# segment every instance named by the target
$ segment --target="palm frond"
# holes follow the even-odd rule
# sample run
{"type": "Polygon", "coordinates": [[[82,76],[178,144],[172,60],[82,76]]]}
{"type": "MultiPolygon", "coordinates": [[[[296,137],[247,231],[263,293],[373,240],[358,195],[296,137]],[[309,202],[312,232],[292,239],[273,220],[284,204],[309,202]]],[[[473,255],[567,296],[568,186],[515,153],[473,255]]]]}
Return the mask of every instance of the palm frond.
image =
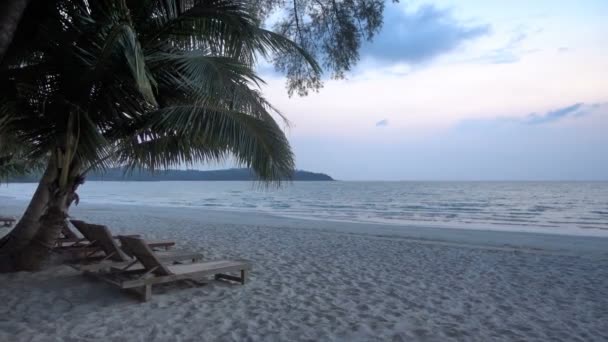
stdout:
{"type": "MultiPolygon", "coordinates": [[[[194,151],[199,146],[211,146],[218,152],[227,151],[231,153],[239,164],[252,168],[261,179],[278,182],[291,177],[294,167],[293,155],[287,138],[275,121],[269,118],[264,120],[244,113],[208,106],[203,104],[193,105],[188,104],[168,107],[150,113],[148,123],[150,131],[155,132],[161,136],[172,136],[192,142],[194,151]]],[[[141,136],[140,141],[146,141],[146,136],[141,136]]]]}
{"type": "Polygon", "coordinates": [[[229,57],[213,56],[204,51],[186,51],[173,53],[153,53],[148,58],[148,63],[153,71],[159,75],[159,87],[165,87],[172,91],[181,90],[188,92],[193,92],[200,96],[220,93],[225,93],[238,84],[258,86],[264,82],[251,68],[235,59],[229,57]]]}

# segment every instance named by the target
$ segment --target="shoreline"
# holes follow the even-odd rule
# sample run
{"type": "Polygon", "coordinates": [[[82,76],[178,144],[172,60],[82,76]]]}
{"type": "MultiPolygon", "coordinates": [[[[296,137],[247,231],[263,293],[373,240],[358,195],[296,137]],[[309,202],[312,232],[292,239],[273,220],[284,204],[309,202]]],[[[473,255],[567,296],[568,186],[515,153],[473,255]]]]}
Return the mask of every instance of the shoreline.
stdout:
{"type": "MultiPolygon", "coordinates": [[[[74,218],[96,217],[95,213],[108,212],[151,211],[156,215],[172,218],[187,218],[205,224],[240,224],[259,225],[289,229],[303,229],[344,234],[351,234],[382,238],[396,238],[421,242],[434,242],[461,245],[516,249],[558,251],[577,254],[584,253],[608,253],[608,237],[604,236],[559,233],[544,231],[513,231],[493,229],[436,227],[423,225],[406,225],[366,222],[357,222],[312,218],[290,217],[278,214],[256,211],[170,206],[158,205],[82,203],[69,211],[74,218]]],[[[28,202],[11,198],[10,203],[3,203],[0,210],[5,210],[4,215],[20,216],[28,202]]],[[[4,229],[3,235],[10,230],[4,229]]],[[[94,222],[101,224],[105,222],[94,222]]]]}

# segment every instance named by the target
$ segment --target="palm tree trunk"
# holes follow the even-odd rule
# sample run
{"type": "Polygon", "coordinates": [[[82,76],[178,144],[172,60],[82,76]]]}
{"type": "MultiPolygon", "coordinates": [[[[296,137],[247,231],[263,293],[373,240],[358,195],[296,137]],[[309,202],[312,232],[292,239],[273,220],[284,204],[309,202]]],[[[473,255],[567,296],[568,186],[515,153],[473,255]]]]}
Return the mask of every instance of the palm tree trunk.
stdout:
{"type": "Polygon", "coordinates": [[[40,226],[40,219],[48,203],[50,195],[50,189],[57,176],[57,170],[51,157],[48,162],[47,167],[29,204],[21,218],[12,231],[0,240],[0,255],[9,254],[25,246],[31,240],[38,230],[40,226]]]}
{"type": "Polygon", "coordinates": [[[3,0],[0,6],[0,62],[1,62],[12,41],[20,21],[30,0],[3,0]]]}
{"type": "Polygon", "coordinates": [[[14,258],[14,265],[17,270],[27,270],[32,271],[39,270],[47,259],[60,235],[68,215],[68,203],[69,193],[56,190],[51,196],[46,210],[40,219],[40,229],[25,247],[18,251],[14,258]]]}
{"type": "Polygon", "coordinates": [[[78,174],[79,168],[77,163],[72,163],[67,184],[63,187],[59,187],[59,181],[60,173],[54,157],[50,157],[47,168],[32,201],[23,217],[28,216],[23,222],[23,228],[11,238],[0,250],[0,272],[12,272],[22,270],[38,270],[45,262],[59,237],[68,216],[68,210],[76,195],[77,188],[83,182],[83,178],[78,174]]]}
{"type": "Polygon", "coordinates": [[[39,270],[47,259],[55,245],[59,237],[68,217],[68,210],[71,204],[77,196],[76,191],[85,179],[79,173],[79,164],[76,162],[71,165],[68,181],[63,187],[58,186],[59,182],[54,182],[50,192],[51,193],[45,213],[40,217],[40,227],[35,235],[26,246],[18,251],[12,260],[16,270],[27,270],[32,271],[39,270]]]}

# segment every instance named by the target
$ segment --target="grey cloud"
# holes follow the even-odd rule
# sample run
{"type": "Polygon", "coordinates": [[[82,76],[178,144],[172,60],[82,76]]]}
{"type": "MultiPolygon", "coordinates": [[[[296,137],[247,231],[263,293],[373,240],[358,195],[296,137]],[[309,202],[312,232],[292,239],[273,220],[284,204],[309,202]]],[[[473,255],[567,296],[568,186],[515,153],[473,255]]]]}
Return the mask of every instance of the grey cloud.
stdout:
{"type": "Polygon", "coordinates": [[[450,11],[439,9],[431,5],[425,5],[412,12],[406,12],[394,7],[386,10],[382,31],[371,42],[364,45],[361,52],[362,57],[371,57],[377,60],[389,62],[403,62],[411,64],[416,64],[428,61],[442,54],[452,51],[466,41],[474,39],[489,33],[491,28],[487,25],[466,25],[456,20],[450,11]]]}
{"type": "Polygon", "coordinates": [[[532,126],[546,124],[558,121],[568,117],[576,118],[590,114],[599,109],[605,106],[608,108],[608,104],[599,103],[588,105],[581,103],[577,103],[569,106],[549,111],[543,114],[532,113],[523,118],[505,117],[501,117],[490,119],[481,119],[463,120],[455,127],[460,131],[468,131],[473,132],[481,130],[510,129],[510,127],[532,126]]]}
{"type": "MultiPolygon", "coordinates": [[[[473,61],[478,62],[494,64],[502,64],[515,63],[519,61],[523,55],[533,53],[539,50],[534,49],[521,51],[521,45],[528,37],[528,33],[522,28],[517,28],[511,37],[502,47],[488,51],[480,57],[473,60],[473,61]]],[[[536,29],[533,33],[539,32],[542,30],[536,29]]]]}
{"type": "Polygon", "coordinates": [[[590,112],[584,108],[584,103],[577,103],[570,106],[565,107],[550,111],[542,115],[539,115],[535,113],[529,114],[525,122],[529,124],[542,124],[547,123],[554,122],[569,116],[582,116],[590,112]]]}
{"type": "Polygon", "coordinates": [[[498,64],[502,64],[513,63],[518,62],[520,58],[515,51],[524,40],[526,39],[527,35],[522,32],[518,32],[509,40],[505,46],[494,50],[481,58],[489,63],[498,64]]]}
{"type": "Polygon", "coordinates": [[[389,121],[386,119],[384,119],[379,121],[374,125],[377,127],[384,127],[389,125],[389,121]]]}

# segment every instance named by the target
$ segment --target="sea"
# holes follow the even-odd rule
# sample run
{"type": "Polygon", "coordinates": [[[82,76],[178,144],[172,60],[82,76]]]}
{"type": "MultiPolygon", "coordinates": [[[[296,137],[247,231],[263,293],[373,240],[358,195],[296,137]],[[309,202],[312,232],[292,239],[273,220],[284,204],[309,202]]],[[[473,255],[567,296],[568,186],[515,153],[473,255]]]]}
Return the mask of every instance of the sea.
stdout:
{"type": "MultiPolygon", "coordinates": [[[[203,208],[214,210],[251,211],[293,218],[427,227],[522,231],[583,235],[608,236],[608,182],[364,182],[352,181],[316,182],[298,182],[284,183],[279,187],[252,182],[227,181],[180,181],[136,182],[90,181],[81,186],[79,193],[82,204],[140,205],[149,206],[203,208]]],[[[0,206],[3,199],[29,200],[37,184],[27,183],[0,184],[0,206]]]]}

